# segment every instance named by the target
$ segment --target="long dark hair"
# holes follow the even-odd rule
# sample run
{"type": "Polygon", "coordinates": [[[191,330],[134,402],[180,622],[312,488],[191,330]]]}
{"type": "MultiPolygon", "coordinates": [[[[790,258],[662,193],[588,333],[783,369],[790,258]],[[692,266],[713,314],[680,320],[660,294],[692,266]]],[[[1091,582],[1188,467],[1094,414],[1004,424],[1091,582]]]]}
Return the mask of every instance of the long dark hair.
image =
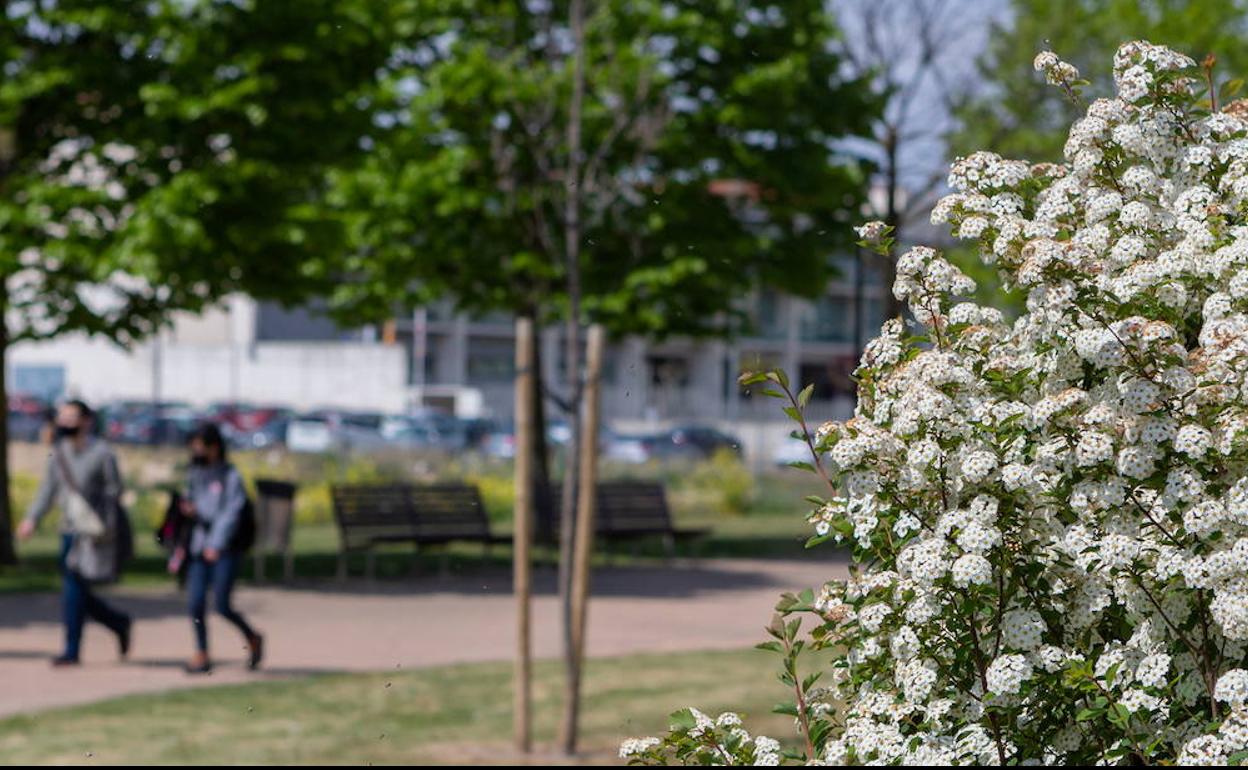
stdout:
{"type": "Polygon", "coordinates": [[[220,429],[215,423],[206,422],[199,425],[191,434],[188,439],[188,444],[197,440],[206,447],[211,446],[217,447],[219,451],[219,460],[223,463],[227,461],[227,447],[220,429]]]}

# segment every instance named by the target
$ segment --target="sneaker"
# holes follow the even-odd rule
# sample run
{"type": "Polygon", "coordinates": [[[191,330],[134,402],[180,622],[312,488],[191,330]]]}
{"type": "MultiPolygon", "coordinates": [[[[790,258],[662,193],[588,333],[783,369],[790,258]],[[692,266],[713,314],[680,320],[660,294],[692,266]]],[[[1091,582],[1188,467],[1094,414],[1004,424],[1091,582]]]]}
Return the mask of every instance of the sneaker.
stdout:
{"type": "Polygon", "coordinates": [[[261,634],[255,634],[248,639],[249,654],[248,663],[248,668],[251,670],[257,670],[263,660],[263,651],[264,641],[261,634]]]}
{"type": "Polygon", "coordinates": [[[132,618],[127,618],[123,629],[117,633],[118,641],[119,656],[122,660],[126,659],[130,651],[133,622],[132,618]]]}
{"type": "Polygon", "coordinates": [[[50,663],[53,668],[63,668],[79,666],[80,662],[78,658],[70,657],[63,655],[51,659],[50,663]]]}
{"type": "Polygon", "coordinates": [[[199,675],[210,674],[212,670],[212,663],[206,660],[199,663],[189,662],[184,667],[185,673],[192,675],[199,675]]]}

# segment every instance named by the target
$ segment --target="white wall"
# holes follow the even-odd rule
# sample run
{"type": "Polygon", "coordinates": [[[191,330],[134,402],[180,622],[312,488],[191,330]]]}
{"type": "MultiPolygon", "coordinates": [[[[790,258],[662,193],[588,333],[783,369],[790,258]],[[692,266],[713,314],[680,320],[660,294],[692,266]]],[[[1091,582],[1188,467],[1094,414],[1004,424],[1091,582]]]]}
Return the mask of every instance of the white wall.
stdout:
{"type": "MultiPolygon", "coordinates": [[[[208,344],[174,344],[166,338],[160,346],[160,399],[198,404],[232,400],[288,405],[300,409],[331,407],[398,412],[406,407],[407,396],[405,351],[399,346],[354,342],[267,342],[250,345],[208,344]]],[[[49,342],[17,344],[10,352],[10,365],[52,365],[65,367],[67,395],[78,396],[96,404],[119,399],[152,399],[155,386],[155,345],[150,341],[128,352],[108,342],[75,335],[49,342]]]]}

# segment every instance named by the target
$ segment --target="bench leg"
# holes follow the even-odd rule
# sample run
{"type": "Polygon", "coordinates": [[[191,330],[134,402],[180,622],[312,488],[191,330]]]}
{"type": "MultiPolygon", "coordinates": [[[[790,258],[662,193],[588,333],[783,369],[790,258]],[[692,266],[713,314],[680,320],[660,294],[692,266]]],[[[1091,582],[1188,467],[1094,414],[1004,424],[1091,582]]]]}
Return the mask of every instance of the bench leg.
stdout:
{"type": "Polygon", "coordinates": [[[288,547],[284,553],[284,579],[287,583],[293,581],[294,577],[294,557],[293,550],[288,547]]]}
{"type": "Polygon", "coordinates": [[[439,563],[438,574],[440,578],[445,578],[449,576],[449,548],[445,546],[439,549],[439,563]]]}
{"type": "Polygon", "coordinates": [[[663,535],[663,540],[664,546],[667,556],[669,562],[673,560],[676,556],[676,547],[675,538],[671,533],[663,535]]]}
{"type": "Polygon", "coordinates": [[[339,582],[345,582],[347,575],[347,552],[344,550],[340,550],[338,554],[336,577],[339,582]]]}
{"type": "Polygon", "coordinates": [[[372,548],[369,548],[366,552],[366,579],[370,581],[374,581],[376,576],[376,563],[375,554],[372,548]]]}
{"type": "Polygon", "coordinates": [[[253,551],[253,575],[256,583],[260,583],[264,581],[265,561],[266,554],[259,547],[255,547],[253,551]]]}

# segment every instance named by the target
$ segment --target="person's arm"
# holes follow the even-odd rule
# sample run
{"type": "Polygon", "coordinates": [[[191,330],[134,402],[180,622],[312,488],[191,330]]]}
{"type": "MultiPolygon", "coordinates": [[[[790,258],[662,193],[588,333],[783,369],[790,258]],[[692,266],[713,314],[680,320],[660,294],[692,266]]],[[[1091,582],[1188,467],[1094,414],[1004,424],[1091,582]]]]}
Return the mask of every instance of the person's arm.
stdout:
{"type": "MultiPolygon", "coordinates": [[[[60,471],[55,457],[50,452],[45,470],[36,494],[25,514],[24,519],[32,529],[37,526],[50,509],[59,490],[60,480],[60,471]]],[[[56,447],[51,452],[59,451],[56,447]]]]}
{"type": "Polygon", "coordinates": [[[207,547],[220,552],[226,550],[237,528],[241,512],[246,502],[246,495],[241,476],[232,466],[226,473],[218,510],[212,520],[207,547]]]}

